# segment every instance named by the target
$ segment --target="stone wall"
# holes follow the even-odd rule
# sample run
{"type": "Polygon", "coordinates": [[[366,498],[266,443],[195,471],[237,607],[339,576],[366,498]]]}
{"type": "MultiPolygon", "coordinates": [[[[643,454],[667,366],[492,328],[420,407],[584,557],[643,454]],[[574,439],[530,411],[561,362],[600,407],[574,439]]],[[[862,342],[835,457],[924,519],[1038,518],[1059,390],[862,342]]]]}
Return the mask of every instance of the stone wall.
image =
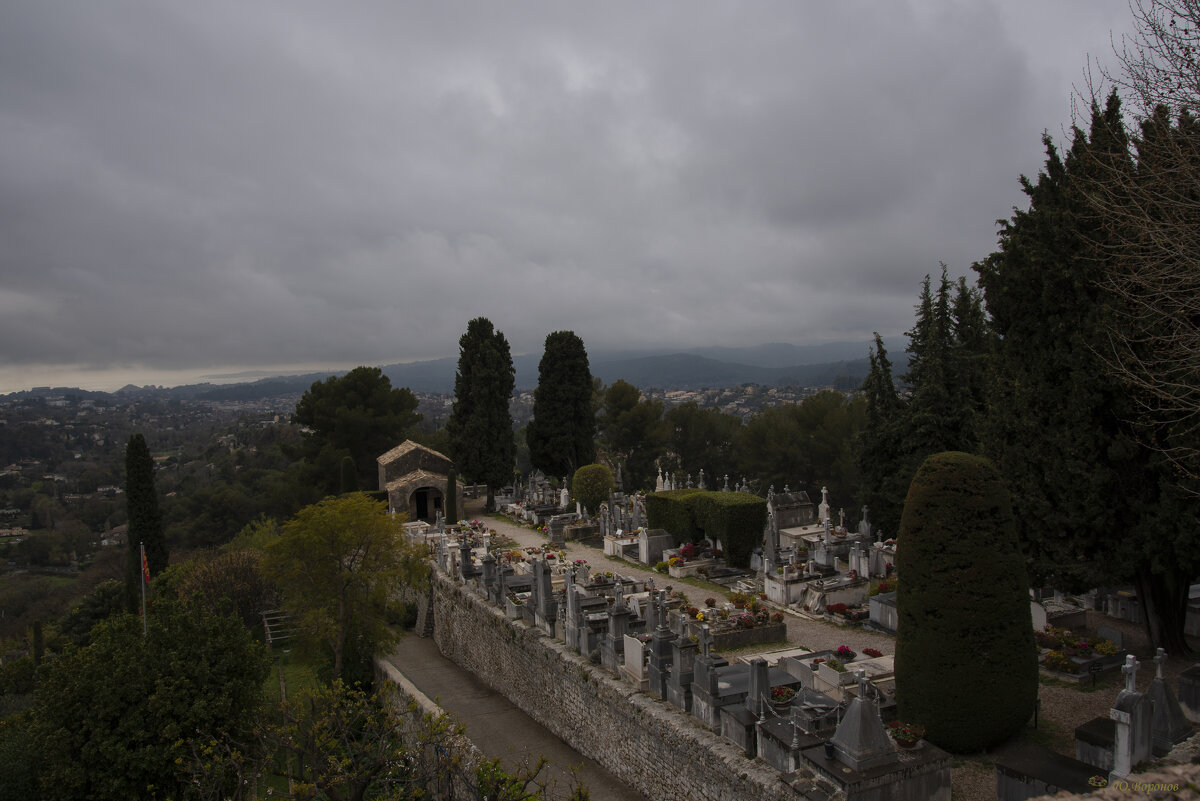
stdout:
{"type": "Polygon", "coordinates": [[[700,801],[795,801],[809,797],[826,799],[831,788],[826,784],[815,785],[811,777],[781,774],[760,761],[747,759],[737,747],[702,727],[695,719],[667,703],[635,690],[632,686],[519,621],[511,621],[459,583],[438,574],[433,586],[434,638],[443,654],[487,683],[560,738],[651,799],[696,799],[700,801]]]}

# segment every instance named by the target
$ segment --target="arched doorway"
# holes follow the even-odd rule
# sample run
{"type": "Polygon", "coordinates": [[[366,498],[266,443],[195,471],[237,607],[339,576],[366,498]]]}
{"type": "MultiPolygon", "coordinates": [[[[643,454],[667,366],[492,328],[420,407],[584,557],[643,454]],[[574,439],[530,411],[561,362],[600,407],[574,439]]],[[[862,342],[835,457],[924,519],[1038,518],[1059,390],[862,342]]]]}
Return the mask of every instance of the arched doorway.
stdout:
{"type": "Polygon", "coordinates": [[[444,491],[436,487],[423,486],[415,489],[410,497],[409,504],[409,515],[411,520],[420,520],[433,521],[439,513],[444,513],[444,491]]]}

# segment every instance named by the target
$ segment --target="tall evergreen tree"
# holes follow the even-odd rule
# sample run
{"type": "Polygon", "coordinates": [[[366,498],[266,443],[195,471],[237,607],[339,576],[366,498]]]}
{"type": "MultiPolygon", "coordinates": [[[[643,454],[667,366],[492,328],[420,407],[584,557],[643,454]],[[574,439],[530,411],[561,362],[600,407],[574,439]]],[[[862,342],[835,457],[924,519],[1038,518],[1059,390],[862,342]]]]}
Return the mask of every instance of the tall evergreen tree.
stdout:
{"type": "Polygon", "coordinates": [[[869,509],[869,516],[874,526],[889,535],[897,534],[905,494],[907,490],[906,461],[901,443],[907,409],[895,386],[891,363],[881,336],[876,331],[873,346],[869,351],[869,373],[861,389],[867,404],[864,426],[857,439],[857,464],[861,482],[860,499],[869,509]]]}
{"type": "Polygon", "coordinates": [[[596,419],[593,404],[593,382],[583,341],[571,331],[557,331],[546,336],[544,353],[539,365],[539,380],[534,396],[533,415],[526,432],[532,465],[550,475],[561,476],[572,474],[577,467],[592,463],[595,458],[596,419]]]}
{"type": "Polygon", "coordinates": [[[447,427],[451,445],[451,457],[466,480],[487,485],[487,510],[494,510],[495,489],[511,481],[516,452],[509,404],[515,384],[515,373],[508,341],[487,318],[472,319],[460,340],[460,354],[455,381],[455,398],[447,427]]]}
{"type": "Polygon", "coordinates": [[[126,499],[128,519],[127,550],[125,570],[125,602],[129,611],[136,611],[140,604],[143,575],[140,549],[144,544],[147,564],[152,577],[166,568],[169,554],[165,538],[153,472],[153,460],[143,435],[139,433],[131,436],[127,446],[125,459],[126,477],[126,499]]]}
{"type": "Polygon", "coordinates": [[[986,452],[996,460],[1019,505],[1018,526],[1036,580],[1072,591],[1102,584],[1136,582],[1152,641],[1176,654],[1189,651],[1183,632],[1187,588],[1200,568],[1200,540],[1183,520],[1195,518],[1196,497],[1184,495],[1163,456],[1139,447],[1131,421],[1139,413],[1133,396],[1102,360],[1114,320],[1119,318],[1122,300],[1105,289],[1104,281],[1118,220],[1096,214],[1085,195],[1094,175],[1132,169],[1119,101],[1114,92],[1103,108],[1093,107],[1089,132],[1076,129],[1065,160],[1046,138],[1047,164],[1035,182],[1021,178],[1031,205],[1001,225],[1000,249],[977,267],[986,302],[998,336],[993,403],[984,431],[986,452]]]}

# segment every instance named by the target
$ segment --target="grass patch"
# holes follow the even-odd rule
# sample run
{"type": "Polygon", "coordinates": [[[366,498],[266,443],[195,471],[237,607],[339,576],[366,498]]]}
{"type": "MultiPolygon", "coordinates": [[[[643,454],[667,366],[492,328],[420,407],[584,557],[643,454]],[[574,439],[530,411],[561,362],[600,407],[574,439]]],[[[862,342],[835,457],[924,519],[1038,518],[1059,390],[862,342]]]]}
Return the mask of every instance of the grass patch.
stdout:
{"type": "Polygon", "coordinates": [[[280,675],[289,698],[306,689],[315,689],[319,686],[317,678],[316,666],[293,651],[287,651],[278,647],[273,650],[274,662],[264,685],[264,692],[268,698],[280,699],[280,675]]]}

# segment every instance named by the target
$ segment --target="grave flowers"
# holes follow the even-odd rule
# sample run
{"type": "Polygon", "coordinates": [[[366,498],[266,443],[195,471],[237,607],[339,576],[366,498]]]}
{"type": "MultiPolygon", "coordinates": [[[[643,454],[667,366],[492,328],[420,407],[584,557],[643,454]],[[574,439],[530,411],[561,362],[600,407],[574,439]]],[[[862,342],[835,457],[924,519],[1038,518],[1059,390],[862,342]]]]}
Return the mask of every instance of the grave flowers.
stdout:
{"type": "Polygon", "coordinates": [[[845,645],[841,645],[836,650],[836,655],[839,660],[843,662],[848,662],[854,659],[857,653],[845,645]]]}
{"type": "Polygon", "coordinates": [[[889,728],[889,733],[899,746],[906,748],[914,748],[925,734],[925,729],[921,725],[909,724],[898,721],[894,721],[888,724],[889,728]]]}
{"type": "Polygon", "coordinates": [[[771,704],[783,705],[790,704],[795,695],[795,690],[791,687],[779,685],[771,688],[770,693],[771,704]]]}
{"type": "Polygon", "coordinates": [[[873,658],[877,658],[883,656],[883,653],[877,649],[868,647],[864,648],[862,653],[867,656],[873,658]]]}

